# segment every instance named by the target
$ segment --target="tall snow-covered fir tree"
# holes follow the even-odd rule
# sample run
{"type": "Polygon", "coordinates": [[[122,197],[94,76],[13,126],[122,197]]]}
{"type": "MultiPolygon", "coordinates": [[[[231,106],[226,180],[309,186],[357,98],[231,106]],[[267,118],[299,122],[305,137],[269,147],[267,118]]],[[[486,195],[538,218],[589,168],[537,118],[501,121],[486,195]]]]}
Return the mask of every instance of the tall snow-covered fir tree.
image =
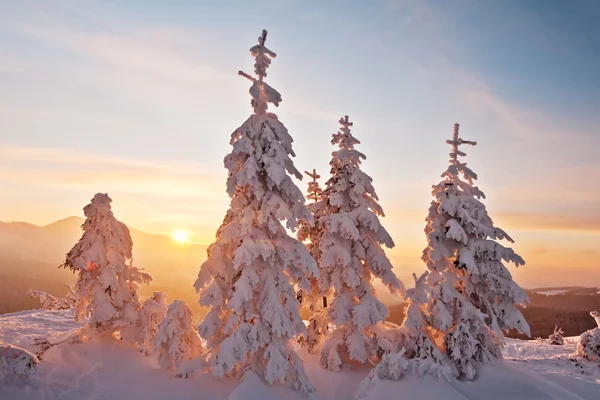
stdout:
{"type": "Polygon", "coordinates": [[[140,284],[149,283],[152,277],[132,265],[132,242],[129,230],[126,225],[116,219],[111,210],[111,198],[106,194],[98,193],[84,209],[85,221],[82,226],[84,232],[81,238],[69,252],[62,266],[78,273],[78,277],[75,287],[77,301],[75,315],[76,320],[82,320],[89,316],[87,326],[93,332],[101,334],[106,333],[113,333],[118,330],[123,332],[134,327],[137,322],[140,303],[137,291],[140,284]]]}
{"type": "Polygon", "coordinates": [[[322,347],[320,362],[321,367],[339,371],[345,357],[363,363],[378,352],[372,330],[373,326],[385,320],[389,313],[388,308],[377,298],[372,282],[373,277],[379,278],[394,294],[405,289],[392,270],[392,266],[382,246],[394,247],[394,242],[377,217],[384,215],[370,177],[360,169],[361,160],[367,157],[354,148],[360,142],[351,133],[352,122],[346,116],[340,119],[341,127],[330,142],[340,148],[332,153],[331,168],[331,178],[327,181],[323,196],[325,213],[319,220],[323,228],[319,242],[320,253],[318,260],[321,275],[319,283],[322,292],[334,288],[332,304],[327,309],[327,320],[336,326],[322,347]]]}
{"type": "Polygon", "coordinates": [[[255,60],[255,77],[239,72],[253,83],[250,88],[251,102],[254,112],[231,136],[232,151],[223,159],[228,172],[227,191],[231,199],[230,207],[216,235],[216,240],[207,250],[208,258],[201,267],[195,286],[200,295],[200,304],[211,308],[198,329],[211,351],[208,361],[215,375],[221,376],[252,369],[270,383],[277,381],[289,383],[299,391],[313,392],[314,388],[305,373],[302,361],[293,348],[291,339],[297,335],[306,333],[306,329],[299,313],[299,304],[293,284],[297,284],[303,290],[309,290],[311,276],[319,276],[317,266],[304,244],[288,235],[286,227],[294,232],[301,220],[312,221],[312,217],[305,204],[304,196],[291,177],[303,178],[293,163],[292,137],[276,115],[267,111],[269,103],[279,106],[281,95],[264,81],[266,71],[276,54],[264,46],[268,32],[264,31],[250,51],[255,60]]]}
{"type": "Polygon", "coordinates": [[[512,243],[512,239],[500,228],[495,227],[480,199],[485,198],[484,193],[472,183],[478,176],[458,158],[467,155],[459,149],[461,145],[475,145],[475,142],[467,141],[459,137],[459,125],[455,124],[452,139],[447,141],[452,147],[448,169],[442,174],[443,181],[433,187],[433,200],[430,207],[425,231],[428,245],[423,254],[423,259],[429,270],[428,284],[431,288],[431,298],[429,308],[431,327],[443,335],[446,352],[461,374],[469,380],[475,376],[473,361],[487,362],[500,357],[503,344],[503,330],[515,329],[529,335],[529,326],[516,305],[524,305],[528,299],[527,295],[513,280],[504,263],[509,262],[519,266],[524,264],[524,260],[510,248],[499,244],[497,240],[505,239],[512,243]]]}

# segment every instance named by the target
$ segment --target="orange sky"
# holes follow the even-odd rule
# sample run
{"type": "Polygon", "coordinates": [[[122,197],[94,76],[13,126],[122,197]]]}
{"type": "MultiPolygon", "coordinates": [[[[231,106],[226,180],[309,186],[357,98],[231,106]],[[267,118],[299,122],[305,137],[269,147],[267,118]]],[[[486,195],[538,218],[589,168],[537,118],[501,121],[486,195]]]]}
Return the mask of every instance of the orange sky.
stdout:
{"type": "MultiPolygon", "coordinates": [[[[462,137],[479,143],[468,151],[467,163],[479,175],[478,186],[487,194],[486,205],[493,220],[516,240],[514,248],[528,263],[514,274],[525,287],[571,284],[600,286],[600,185],[598,91],[593,35],[581,35],[580,17],[569,20],[566,16],[578,8],[571,5],[560,12],[561,24],[546,24],[515,4],[508,6],[483,2],[446,7],[444,2],[409,2],[398,8],[385,3],[357,3],[341,8],[324,3],[284,2],[277,7],[258,7],[250,1],[232,8],[216,1],[209,8],[190,1],[186,9],[163,10],[144,3],[144,11],[110,2],[65,2],[50,0],[44,4],[0,3],[0,59],[0,220],[44,224],[78,214],[96,192],[110,193],[117,217],[133,227],[158,234],[184,229],[192,233],[191,241],[210,243],[228,207],[222,158],[230,151],[229,134],[250,115],[248,81],[236,75],[239,69],[251,72],[253,61],[248,52],[262,28],[269,29],[269,47],[278,54],[269,70],[268,83],[282,93],[283,101],[275,111],[294,137],[295,164],[300,171],[316,169],[325,178],[332,148],[329,142],[340,115],[349,114],[366,160],[362,167],[371,176],[387,217],[382,221],[397,244],[390,254],[400,277],[424,269],[419,256],[425,244],[423,229],[432,187],[446,168],[449,148],[445,143],[455,122],[460,123],[462,137]]],[[[297,182],[303,191],[307,182],[297,182]]]]}

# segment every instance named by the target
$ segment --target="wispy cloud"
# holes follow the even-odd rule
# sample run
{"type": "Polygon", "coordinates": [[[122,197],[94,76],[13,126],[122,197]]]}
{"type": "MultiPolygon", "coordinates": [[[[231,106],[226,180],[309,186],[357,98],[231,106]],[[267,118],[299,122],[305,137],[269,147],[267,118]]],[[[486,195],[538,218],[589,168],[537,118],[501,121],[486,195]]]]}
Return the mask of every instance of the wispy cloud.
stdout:
{"type": "Polygon", "coordinates": [[[165,197],[182,196],[214,201],[221,201],[225,198],[223,180],[226,173],[210,169],[215,173],[208,173],[205,165],[197,163],[175,161],[155,162],[85,153],[61,149],[26,148],[22,147],[0,146],[0,181],[22,185],[82,190],[93,190],[99,188],[106,190],[115,190],[126,193],[145,194],[155,194],[165,197]]]}
{"type": "Polygon", "coordinates": [[[518,213],[501,213],[497,215],[495,219],[502,222],[507,228],[537,231],[569,231],[584,232],[586,231],[600,233],[600,217],[592,215],[564,215],[552,213],[518,213]]]}

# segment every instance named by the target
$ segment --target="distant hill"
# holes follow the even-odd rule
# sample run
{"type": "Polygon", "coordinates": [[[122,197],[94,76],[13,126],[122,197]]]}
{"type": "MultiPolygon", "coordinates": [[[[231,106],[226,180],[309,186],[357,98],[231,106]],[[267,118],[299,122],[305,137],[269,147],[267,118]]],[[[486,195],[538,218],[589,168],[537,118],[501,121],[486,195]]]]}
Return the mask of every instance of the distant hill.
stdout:
{"type": "Polygon", "coordinates": [[[528,293],[532,294],[549,296],[560,295],[593,295],[600,294],[600,288],[596,287],[567,286],[565,287],[551,287],[530,289],[528,293]]]}
{"type": "MultiPolygon", "coordinates": [[[[531,301],[526,308],[521,310],[531,329],[532,338],[542,337],[547,338],[554,330],[555,325],[561,326],[567,336],[578,336],[583,332],[597,326],[594,319],[588,313],[594,310],[600,311],[600,297],[599,288],[570,287],[557,287],[526,290],[531,301]]],[[[389,306],[390,312],[389,321],[400,325],[404,318],[404,310],[406,303],[389,306]]],[[[515,331],[505,335],[512,338],[526,339],[527,337],[515,331]]]]}
{"type": "MultiPolygon", "coordinates": [[[[46,291],[57,296],[66,294],[65,284],[75,282],[76,277],[71,271],[57,268],[63,263],[66,254],[79,239],[82,234],[81,226],[84,222],[84,218],[72,216],[44,226],[39,226],[22,222],[0,222],[0,289],[7,288],[0,291],[0,314],[39,307],[39,303],[29,298],[26,292],[28,288],[46,291]]],[[[134,265],[146,270],[155,278],[150,286],[142,288],[141,293],[147,295],[156,290],[165,291],[170,299],[184,299],[194,310],[198,319],[207,312],[197,304],[198,297],[192,286],[196,278],[201,264],[206,258],[206,244],[182,244],[174,242],[169,236],[148,233],[129,227],[134,245],[133,250],[134,265]]],[[[401,302],[377,281],[375,285],[382,300],[389,305],[401,302]]],[[[403,279],[413,279],[407,276],[403,279]]]]}
{"type": "MultiPolygon", "coordinates": [[[[74,282],[76,278],[71,271],[57,268],[63,263],[66,254],[82,235],[81,226],[84,220],[79,217],[69,217],[44,226],[39,226],[21,222],[0,222],[0,314],[38,307],[39,303],[29,298],[26,292],[28,288],[43,290],[61,297],[66,293],[65,284],[74,282]]],[[[206,245],[177,243],[167,236],[147,233],[130,227],[132,237],[134,244],[134,265],[143,268],[153,276],[154,280],[150,287],[142,287],[141,294],[148,294],[155,290],[164,290],[171,300],[175,298],[186,300],[198,312],[202,312],[197,302],[197,296],[192,286],[196,278],[199,267],[206,257],[206,245]]]]}
{"type": "MultiPolygon", "coordinates": [[[[66,292],[65,284],[74,282],[76,278],[72,272],[57,267],[62,264],[67,251],[81,238],[83,218],[69,217],[44,226],[39,226],[22,222],[0,222],[0,314],[40,307],[38,302],[27,295],[28,288],[46,291],[57,296],[64,296],[66,292]]],[[[134,248],[134,264],[148,271],[155,278],[151,286],[142,288],[141,293],[147,295],[156,290],[165,291],[170,299],[184,299],[194,310],[199,319],[207,312],[197,304],[197,295],[192,287],[201,264],[206,258],[206,245],[177,243],[167,236],[147,233],[130,227],[134,248]]],[[[590,310],[600,310],[600,288],[570,287],[551,287],[527,290],[532,303],[523,312],[531,327],[533,337],[547,337],[553,330],[555,324],[562,326],[567,335],[576,335],[595,326],[595,322],[589,315],[590,310]]],[[[400,324],[404,317],[404,306],[398,298],[393,297],[384,289],[378,291],[381,298],[386,304],[391,304],[389,321],[400,324]]],[[[513,332],[510,337],[523,337],[513,332]]],[[[304,310],[303,317],[308,318],[309,314],[304,310]]],[[[405,282],[410,282],[410,278],[403,278],[405,282]]],[[[382,286],[376,282],[377,289],[382,286]]]]}

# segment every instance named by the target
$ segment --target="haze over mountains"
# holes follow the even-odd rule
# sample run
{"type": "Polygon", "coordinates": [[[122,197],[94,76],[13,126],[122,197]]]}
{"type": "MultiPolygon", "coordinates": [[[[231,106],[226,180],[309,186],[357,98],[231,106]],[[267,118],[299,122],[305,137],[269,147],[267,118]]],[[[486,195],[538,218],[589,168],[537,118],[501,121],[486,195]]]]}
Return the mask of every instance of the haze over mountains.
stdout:
{"type": "MultiPolygon", "coordinates": [[[[29,297],[27,293],[28,288],[45,291],[58,296],[64,296],[66,292],[65,284],[75,282],[76,276],[70,271],[59,267],[63,262],[66,254],[81,237],[83,218],[72,216],[44,226],[39,226],[23,222],[0,222],[0,314],[28,309],[39,308],[39,302],[29,297]]],[[[158,290],[166,292],[169,300],[178,299],[186,300],[199,317],[206,313],[197,302],[198,297],[193,288],[201,263],[206,259],[206,244],[176,242],[166,235],[151,234],[129,227],[133,242],[134,265],[144,269],[154,277],[151,285],[142,287],[141,292],[144,296],[158,290]]],[[[378,292],[383,301],[388,304],[398,303],[402,300],[391,296],[385,289],[378,292]]],[[[412,281],[411,277],[401,277],[409,285],[412,281]]],[[[382,286],[376,281],[376,287],[382,286]]]]}
{"type": "MultiPolygon", "coordinates": [[[[75,282],[76,277],[71,271],[58,267],[64,261],[65,255],[81,236],[83,219],[79,217],[70,217],[45,226],[39,226],[22,222],[0,222],[0,313],[10,312],[39,307],[39,303],[27,296],[27,289],[32,288],[62,296],[66,293],[65,284],[75,282]]],[[[156,290],[165,290],[171,299],[177,298],[183,299],[198,312],[197,296],[192,286],[196,278],[200,264],[205,259],[207,246],[203,244],[183,244],[175,242],[168,236],[146,233],[130,227],[134,248],[134,265],[143,268],[153,276],[153,284],[142,288],[141,293],[146,295],[156,290]]]]}
{"type": "MultiPolygon", "coordinates": [[[[64,296],[66,292],[65,284],[75,282],[76,276],[71,271],[58,267],[64,260],[65,255],[82,235],[81,225],[85,219],[79,217],[69,217],[44,226],[39,226],[22,222],[0,222],[0,314],[39,308],[39,302],[26,294],[29,288],[46,291],[57,296],[64,296]]],[[[183,298],[193,309],[199,319],[207,312],[197,304],[198,297],[192,286],[196,278],[200,265],[206,258],[206,244],[177,243],[170,236],[147,233],[130,227],[134,248],[134,264],[150,273],[153,278],[152,284],[141,288],[142,295],[148,295],[153,291],[159,290],[167,293],[169,301],[183,298]]],[[[545,336],[552,332],[555,324],[560,324],[572,336],[592,327],[594,321],[589,316],[589,310],[600,309],[600,288],[559,287],[528,290],[531,301],[525,313],[535,336],[545,336]]],[[[400,323],[404,316],[404,306],[401,299],[393,297],[375,281],[379,296],[390,308],[390,321],[400,323]]],[[[399,276],[407,286],[411,286],[413,277],[399,276]]],[[[302,317],[309,317],[304,312],[302,317]]]]}
{"type": "MultiPolygon", "coordinates": [[[[58,267],[64,260],[65,255],[82,235],[81,225],[85,219],[79,217],[69,217],[44,226],[39,226],[22,222],[0,222],[0,314],[38,308],[41,304],[27,294],[29,288],[46,291],[57,296],[64,296],[66,292],[65,284],[75,282],[77,276],[68,270],[58,267]]],[[[196,312],[196,319],[200,319],[206,312],[197,302],[198,297],[193,287],[200,265],[206,258],[207,245],[191,243],[182,244],[165,235],[151,234],[130,227],[134,248],[134,264],[150,273],[154,277],[151,285],[142,287],[140,291],[143,296],[158,290],[166,292],[169,300],[182,299],[196,312]]],[[[595,324],[589,316],[589,310],[600,309],[600,288],[561,287],[528,290],[531,301],[528,308],[523,311],[532,329],[532,335],[545,337],[552,332],[555,324],[562,326],[568,335],[577,335],[595,324]]],[[[401,323],[404,317],[404,306],[401,299],[393,297],[375,281],[379,296],[390,308],[389,320],[395,323],[401,323]]],[[[412,277],[400,276],[407,286],[412,286],[412,277]]],[[[308,318],[309,314],[304,310],[303,317],[308,318]]],[[[515,333],[509,336],[525,338],[515,333]]]]}

